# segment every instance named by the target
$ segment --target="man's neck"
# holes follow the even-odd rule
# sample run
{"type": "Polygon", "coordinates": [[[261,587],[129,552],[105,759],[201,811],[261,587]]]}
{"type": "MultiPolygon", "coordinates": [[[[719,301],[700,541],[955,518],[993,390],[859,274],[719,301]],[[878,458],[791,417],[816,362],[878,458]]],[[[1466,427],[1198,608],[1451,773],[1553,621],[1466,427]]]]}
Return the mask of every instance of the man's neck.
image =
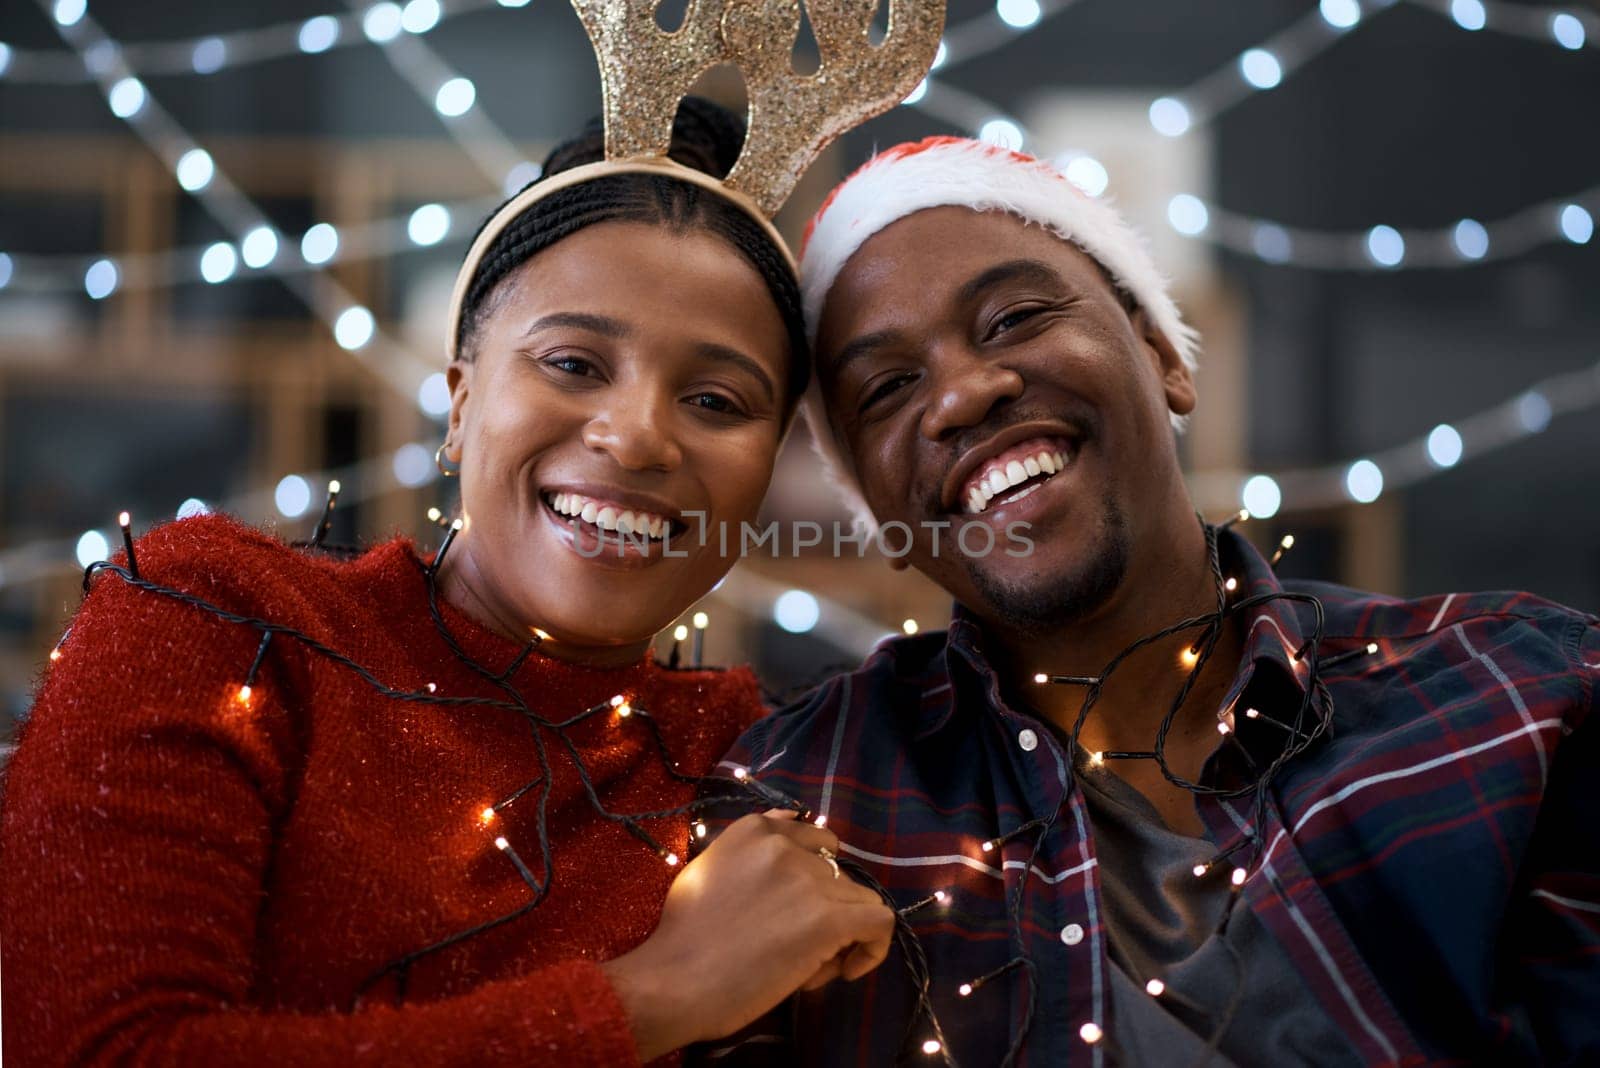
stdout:
{"type": "MultiPolygon", "coordinates": [[[[1092,615],[1045,632],[1021,632],[985,623],[993,642],[990,654],[1013,698],[1068,734],[1073,731],[1090,687],[1077,684],[1035,684],[1036,674],[1099,678],[1113,660],[1135,643],[1182,620],[1214,612],[1217,592],[1204,533],[1197,522],[1172,529],[1168,542],[1131,561],[1126,578],[1112,598],[1092,615]]],[[[1133,752],[1154,750],[1158,728],[1187,681],[1194,661],[1188,651],[1205,638],[1205,628],[1194,628],[1154,641],[1122,659],[1102,685],[1077,738],[1085,751],[1133,752]]],[[[1225,626],[1166,740],[1165,755],[1175,771],[1193,779],[1218,740],[1215,710],[1235,674],[1242,646],[1236,627],[1225,626]]]]}

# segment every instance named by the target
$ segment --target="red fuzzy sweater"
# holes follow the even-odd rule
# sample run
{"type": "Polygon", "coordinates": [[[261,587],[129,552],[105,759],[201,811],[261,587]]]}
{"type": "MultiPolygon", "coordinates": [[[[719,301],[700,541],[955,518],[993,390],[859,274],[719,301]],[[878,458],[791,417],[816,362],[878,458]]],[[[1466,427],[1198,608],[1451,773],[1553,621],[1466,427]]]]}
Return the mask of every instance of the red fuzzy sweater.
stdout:
{"type": "MultiPolygon", "coordinates": [[[[414,964],[403,992],[387,978],[354,1009],[357,986],[393,959],[527,903],[531,891],[492,840],[503,833],[537,875],[537,789],[512,804],[486,829],[479,813],[540,773],[529,723],[510,710],[429,705],[381,696],[353,671],[281,635],[272,641],[246,707],[237,698],[260,632],[99,574],[41,690],[8,772],[0,821],[0,943],[5,1053],[17,1063],[529,1065],[628,1065],[638,1060],[624,1009],[597,964],[637,946],[653,929],[674,871],[622,827],[596,817],[569,758],[546,731],[553,776],[547,811],[555,874],[550,895],[535,911],[414,964]]],[[[390,688],[506,698],[454,656],[428,616],[423,567],[410,543],[393,540],[348,563],[308,556],[224,517],[196,517],[155,529],[136,548],[141,575],[242,614],[292,626],[359,663],[390,688]]],[[[623,692],[652,713],[682,771],[706,772],[762,708],[750,672],[669,672],[648,661],[620,671],[584,668],[533,655],[511,677],[536,714],[559,720],[623,692]]],[[[642,722],[604,714],[569,732],[611,811],[645,812],[687,803],[694,788],[668,779],[642,722]]],[[[441,604],[447,626],[470,656],[499,672],[521,649],[441,604]]],[[[648,823],[663,846],[687,854],[686,817],[648,823]]]]}

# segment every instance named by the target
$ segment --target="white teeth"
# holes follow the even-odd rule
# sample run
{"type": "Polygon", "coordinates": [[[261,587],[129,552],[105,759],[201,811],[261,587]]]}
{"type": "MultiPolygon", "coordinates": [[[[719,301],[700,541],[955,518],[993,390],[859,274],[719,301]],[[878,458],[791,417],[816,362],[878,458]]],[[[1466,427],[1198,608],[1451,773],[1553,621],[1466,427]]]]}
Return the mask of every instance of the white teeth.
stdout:
{"type": "Polygon", "coordinates": [[[549,498],[551,507],[560,514],[581,519],[607,531],[613,531],[622,536],[643,534],[655,538],[664,537],[670,530],[670,520],[642,511],[629,510],[599,503],[582,495],[573,493],[556,493],[549,498]]]}
{"type": "MultiPolygon", "coordinates": [[[[1009,489],[1041,475],[1052,475],[1064,469],[1067,464],[1067,458],[1059,451],[1046,450],[1020,461],[1010,460],[1002,467],[990,468],[969,484],[964,505],[968,514],[977,514],[985,511],[992,500],[1009,489]]],[[[1017,495],[1012,503],[1030,494],[1038,485],[1034,485],[1017,495]]]]}

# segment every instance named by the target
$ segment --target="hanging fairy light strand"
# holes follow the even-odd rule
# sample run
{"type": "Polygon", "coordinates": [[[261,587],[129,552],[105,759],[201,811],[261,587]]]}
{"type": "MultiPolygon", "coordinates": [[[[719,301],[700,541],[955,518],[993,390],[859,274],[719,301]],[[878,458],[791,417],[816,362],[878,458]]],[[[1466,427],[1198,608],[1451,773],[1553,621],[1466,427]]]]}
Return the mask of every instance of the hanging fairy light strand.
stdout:
{"type": "MultiPolygon", "coordinates": [[[[382,0],[346,14],[294,19],[232,33],[153,41],[125,42],[118,47],[123,64],[133,73],[146,76],[210,75],[222,71],[295,55],[330,54],[353,46],[384,43],[404,33],[421,37],[449,19],[496,7],[524,7],[530,0],[409,0],[403,4],[382,0]]],[[[95,81],[94,72],[73,54],[56,50],[7,49],[8,64],[0,66],[0,79],[22,83],[68,85],[95,81]]],[[[58,24],[72,25],[82,17],[72,3],[54,6],[49,13],[58,24]]]]}
{"type": "Polygon", "coordinates": [[[1453,269],[1519,256],[1544,245],[1589,245],[1595,230],[1594,215],[1600,212],[1600,184],[1574,194],[1530,205],[1500,219],[1483,221],[1467,217],[1440,228],[1393,227],[1384,223],[1359,231],[1327,231],[1299,228],[1228,211],[1191,194],[1178,194],[1168,202],[1167,221],[1176,232],[1270,264],[1299,266],[1313,269],[1380,272],[1401,269],[1453,269]]]}
{"type": "MultiPolygon", "coordinates": [[[[1266,263],[1334,270],[1373,271],[1456,268],[1518,256],[1548,244],[1589,244],[1595,232],[1594,214],[1600,213],[1600,185],[1570,195],[1532,204],[1499,219],[1483,222],[1470,217],[1436,228],[1398,228],[1384,223],[1349,232],[1310,230],[1230,212],[1189,193],[1176,193],[1167,204],[1166,219],[1173,230],[1183,236],[1205,240],[1266,263]]],[[[1247,50],[1181,92],[1157,98],[1148,108],[1151,126],[1166,137],[1181,137],[1257,92],[1270,90],[1371,17],[1396,5],[1348,0],[1323,0],[1319,7],[1263,43],[1247,50]]],[[[931,75],[903,102],[1001,147],[1020,151],[1028,149],[1031,137],[1023,123],[983,96],[936,81],[931,75]]],[[[1065,177],[1088,195],[1099,196],[1108,188],[1109,176],[1097,161],[1082,155],[1058,161],[1065,177]]]]}
{"type": "MultiPolygon", "coordinates": [[[[152,96],[121,59],[118,46],[85,11],[74,10],[75,19],[61,21],[58,2],[37,0],[39,8],[52,16],[59,33],[93,71],[112,111],[182,178],[185,161],[204,151],[152,96]]],[[[321,273],[281,275],[286,286],[330,329],[337,343],[403,396],[410,397],[432,367],[391,338],[381,335],[371,313],[330,276],[321,273]]],[[[245,248],[258,233],[272,235],[275,253],[277,230],[262,210],[208,158],[204,183],[197,181],[189,191],[212,217],[245,248]]],[[[102,299],[116,291],[120,274],[114,261],[101,259],[85,273],[85,289],[93,299],[102,299]]],[[[302,240],[302,253],[308,261],[321,265],[333,254],[321,255],[302,240]]]]}
{"type": "Polygon", "coordinates": [[[1284,508],[1303,511],[1376,501],[1382,494],[1416,485],[1468,461],[1482,457],[1545,432],[1556,418],[1600,408],[1600,361],[1592,365],[1541,380],[1497,404],[1453,422],[1438,424],[1425,434],[1389,448],[1345,462],[1272,474],[1256,473],[1246,476],[1200,475],[1195,481],[1204,483],[1204,491],[1195,495],[1223,506],[1242,506],[1258,517],[1269,518],[1284,508]],[[1238,496],[1230,502],[1224,498],[1230,490],[1238,496]]]}
{"type": "Polygon", "coordinates": [[[325,256],[320,231],[298,241],[269,227],[251,229],[238,247],[235,266],[219,276],[206,273],[205,258],[217,244],[185,246],[152,253],[107,255],[9,253],[12,274],[6,287],[21,292],[44,293],[83,292],[87,274],[96,263],[112,263],[117,273],[116,291],[126,291],[196,283],[221,285],[324,271],[338,264],[387,259],[407,252],[438,248],[444,250],[465,242],[469,233],[455,225],[455,220],[480,218],[497,206],[502,198],[497,195],[424,205],[406,214],[338,228],[325,256]]]}
{"type": "MultiPolygon", "coordinates": [[[[538,166],[524,158],[511,138],[492,121],[482,107],[477,106],[475,83],[445,62],[419,33],[395,33],[373,41],[395,71],[439,117],[446,131],[492,186],[509,195],[539,175],[538,166]]],[[[361,0],[346,0],[354,18],[372,10],[361,0]]],[[[453,221],[447,214],[443,223],[447,230],[453,221]]],[[[404,21],[404,8],[399,16],[404,21]]]]}

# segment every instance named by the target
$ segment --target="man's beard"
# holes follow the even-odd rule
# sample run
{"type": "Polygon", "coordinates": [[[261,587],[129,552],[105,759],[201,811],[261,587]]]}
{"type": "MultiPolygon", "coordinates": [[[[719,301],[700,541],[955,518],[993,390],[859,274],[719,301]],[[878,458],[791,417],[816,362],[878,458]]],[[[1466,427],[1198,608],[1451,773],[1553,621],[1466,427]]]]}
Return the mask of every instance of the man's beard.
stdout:
{"type": "Polygon", "coordinates": [[[980,566],[972,570],[971,577],[990,608],[999,612],[1008,627],[1032,634],[1042,634],[1082,621],[1102,606],[1120,586],[1128,569],[1131,548],[1127,520],[1116,501],[1112,486],[1108,486],[1103,501],[1095,555],[1074,571],[1051,574],[1032,573],[1025,576],[1000,578],[980,566]]]}

